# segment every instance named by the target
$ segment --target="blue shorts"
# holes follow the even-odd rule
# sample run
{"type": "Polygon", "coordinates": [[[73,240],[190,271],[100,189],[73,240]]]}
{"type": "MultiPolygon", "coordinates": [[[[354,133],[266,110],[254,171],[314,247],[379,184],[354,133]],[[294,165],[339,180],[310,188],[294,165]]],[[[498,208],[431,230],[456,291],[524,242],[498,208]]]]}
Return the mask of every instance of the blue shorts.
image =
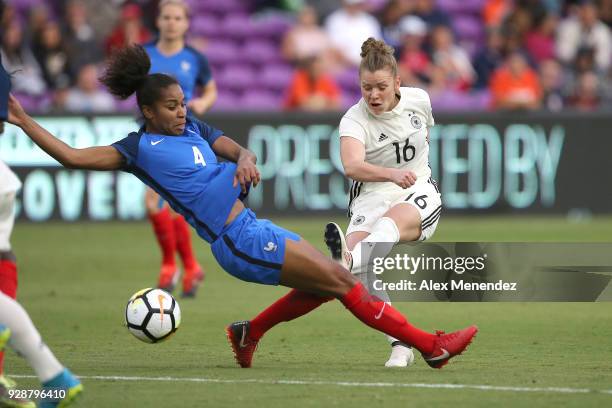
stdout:
{"type": "Polygon", "coordinates": [[[225,226],[216,241],[212,242],[211,249],[214,257],[224,270],[236,277],[245,281],[273,285],[279,285],[280,275],[285,253],[286,239],[297,241],[301,239],[299,235],[279,227],[268,220],[257,220],[255,213],[249,209],[244,209],[231,224],[225,226]]]}

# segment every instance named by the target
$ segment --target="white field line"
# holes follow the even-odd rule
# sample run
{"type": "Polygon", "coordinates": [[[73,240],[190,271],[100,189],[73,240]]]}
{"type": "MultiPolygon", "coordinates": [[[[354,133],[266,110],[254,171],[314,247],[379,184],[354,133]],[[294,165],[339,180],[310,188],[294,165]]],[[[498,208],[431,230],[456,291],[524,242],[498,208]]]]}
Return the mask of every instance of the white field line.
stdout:
{"type": "MultiPolygon", "coordinates": [[[[526,392],[536,392],[570,394],[586,394],[591,393],[612,395],[612,389],[606,390],[602,390],[583,388],[553,387],[524,387],[502,386],[469,384],[421,383],[364,382],[353,382],[345,381],[341,382],[331,381],[254,379],[226,379],[210,378],[188,377],[155,377],[133,376],[109,376],[83,375],[78,378],[88,380],[117,381],[158,382],[185,382],[204,383],[227,384],[237,384],[248,383],[270,385],[290,385],[325,386],[360,387],[412,388],[431,389],[449,389],[453,390],[460,389],[487,391],[526,392]]],[[[29,375],[15,375],[11,374],[10,376],[16,378],[36,378],[35,376],[29,375]]]]}

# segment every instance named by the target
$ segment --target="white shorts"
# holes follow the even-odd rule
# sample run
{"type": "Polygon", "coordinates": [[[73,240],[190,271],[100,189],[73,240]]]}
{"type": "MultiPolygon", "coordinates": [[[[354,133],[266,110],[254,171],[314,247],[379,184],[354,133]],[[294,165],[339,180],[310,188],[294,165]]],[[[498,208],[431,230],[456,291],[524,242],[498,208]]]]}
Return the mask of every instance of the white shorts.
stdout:
{"type": "Polygon", "coordinates": [[[388,185],[380,189],[361,194],[354,198],[349,208],[350,220],[346,233],[348,235],[353,232],[359,231],[370,232],[375,222],[379,219],[390,209],[398,204],[407,203],[413,205],[419,213],[421,218],[421,241],[431,238],[436,229],[442,209],[441,198],[437,185],[432,178],[418,182],[408,189],[402,189],[395,185],[388,185]]]}
{"type": "Polygon", "coordinates": [[[10,238],[14,223],[14,206],[16,193],[11,192],[9,193],[0,194],[0,252],[11,251],[10,238]]]}

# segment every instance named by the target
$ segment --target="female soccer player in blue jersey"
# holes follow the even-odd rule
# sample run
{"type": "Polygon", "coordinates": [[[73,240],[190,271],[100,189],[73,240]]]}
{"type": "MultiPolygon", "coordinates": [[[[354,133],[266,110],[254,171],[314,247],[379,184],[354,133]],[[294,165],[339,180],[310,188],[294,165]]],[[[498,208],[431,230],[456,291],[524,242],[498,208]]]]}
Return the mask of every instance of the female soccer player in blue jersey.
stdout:
{"type": "Polygon", "coordinates": [[[268,324],[294,320],[333,298],[338,298],[350,312],[364,323],[418,349],[431,367],[439,368],[464,350],[477,332],[475,325],[446,335],[442,332],[428,333],[413,326],[392,306],[369,294],[366,288],[345,268],[324,255],[299,236],[266,220],[259,220],[242,202],[250,186],[256,187],[260,180],[255,155],[235,142],[221,131],[187,116],[183,92],[175,79],[165,74],[149,74],[150,61],[142,46],[132,46],[119,51],[111,60],[102,81],[113,94],[125,99],[135,92],[145,122],[140,130],[111,145],[76,149],[57,139],[26,114],[14,97],[9,102],[9,121],[22,129],[36,144],[66,167],[95,170],[123,170],[133,174],[160,194],[178,213],[182,214],[202,239],[210,243],[214,256],[223,269],[241,280],[265,284],[285,286],[295,288],[267,309],[265,316],[256,324],[244,322],[231,325],[226,329],[237,361],[243,367],[249,367],[258,341],[268,324]],[[230,162],[218,162],[217,155],[225,158],[230,162]]]}
{"type": "MultiPolygon", "coordinates": [[[[159,11],[156,22],[159,33],[157,40],[143,46],[152,61],[149,73],[164,73],[176,78],[183,91],[188,109],[199,116],[205,113],[213,104],[217,97],[217,90],[207,58],[196,50],[186,44],[185,36],[189,26],[189,12],[187,4],[181,0],[162,0],[159,5],[159,11]]],[[[172,291],[179,274],[175,259],[176,252],[178,252],[183,263],[184,270],[182,284],[182,296],[194,296],[198,285],[203,276],[203,270],[197,261],[192,247],[189,227],[182,216],[172,212],[164,201],[151,189],[147,187],[145,195],[145,206],[162,253],[162,262],[158,282],[160,288],[172,291]]]]}

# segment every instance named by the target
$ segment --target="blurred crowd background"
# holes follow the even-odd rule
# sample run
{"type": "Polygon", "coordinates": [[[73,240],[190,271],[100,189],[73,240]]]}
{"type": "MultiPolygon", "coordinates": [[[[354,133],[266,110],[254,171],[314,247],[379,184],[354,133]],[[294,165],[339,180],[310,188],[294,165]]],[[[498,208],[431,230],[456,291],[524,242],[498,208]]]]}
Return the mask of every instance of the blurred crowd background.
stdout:
{"type": "MultiPolygon", "coordinates": [[[[356,103],[360,96],[357,68],[361,43],[370,36],[383,39],[395,48],[403,84],[428,89],[435,111],[489,111],[493,110],[594,111],[608,109],[612,104],[611,34],[612,0],[189,0],[191,22],[187,42],[208,58],[219,92],[213,111],[280,111],[285,110],[340,111],[356,103]]],[[[106,59],[115,48],[131,43],[145,43],[156,40],[155,20],[158,0],[8,0],[2,22],[1,49],[3,65],[13,76],[13,91],[30,111],[39,113],[64,112],[132,112],[136,106],[134,100],[117,101],[102,89],[97,80],[106,59]]]]}

